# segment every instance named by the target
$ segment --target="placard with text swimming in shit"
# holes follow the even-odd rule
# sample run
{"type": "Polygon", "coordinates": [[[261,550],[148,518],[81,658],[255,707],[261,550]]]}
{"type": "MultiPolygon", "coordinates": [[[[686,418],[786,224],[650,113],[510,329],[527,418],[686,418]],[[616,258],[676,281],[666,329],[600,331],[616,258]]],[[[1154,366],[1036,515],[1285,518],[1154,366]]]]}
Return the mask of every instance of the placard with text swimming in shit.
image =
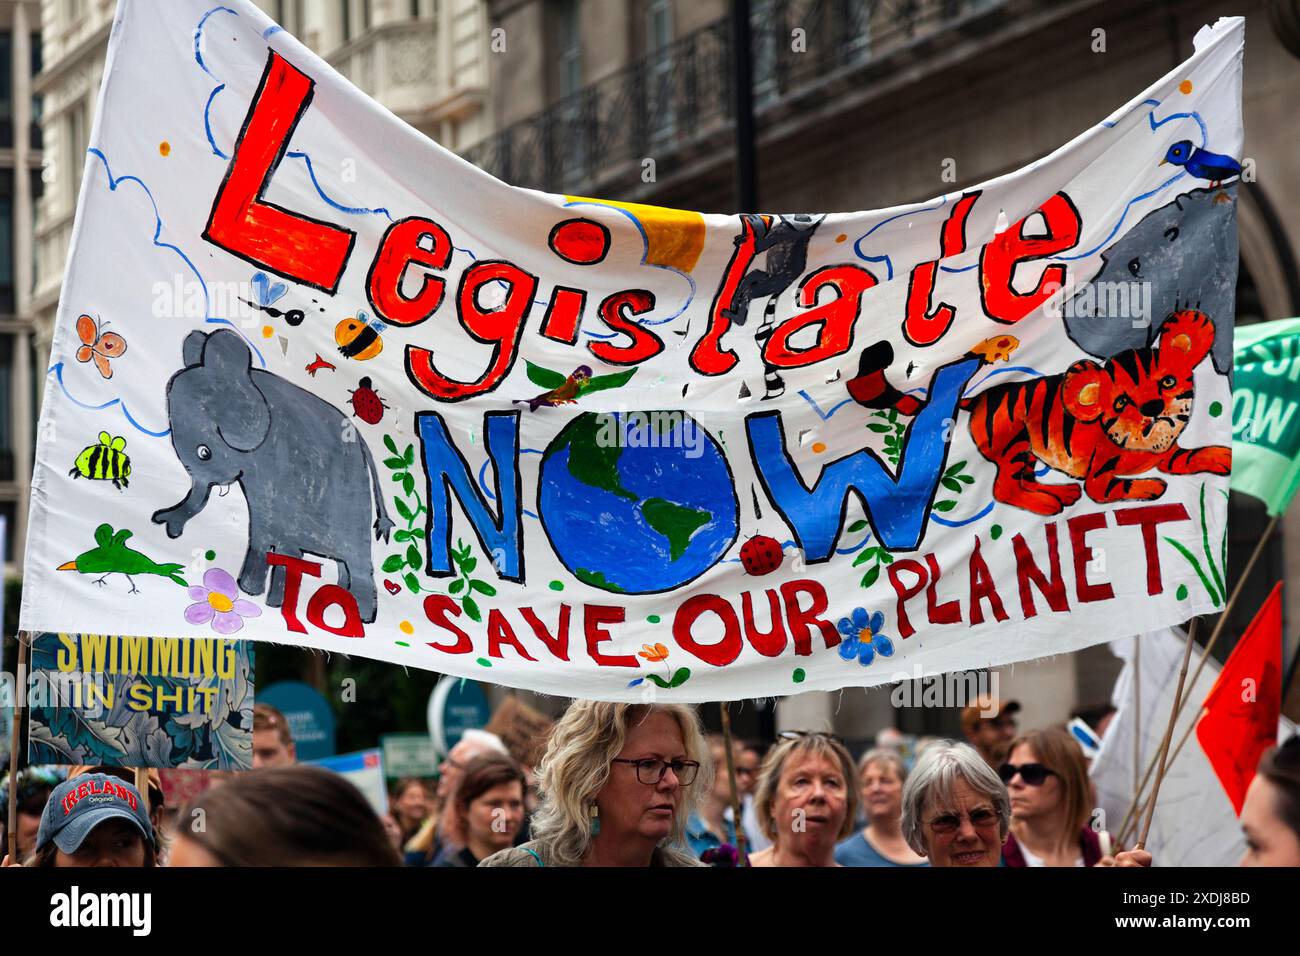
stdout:
{"type": "Polygon", "coordinates": [[[31,670],[27,689],[29,713],[28,760],[34,764],[79,764],[102,766],[232,770],[252,769],[253,647],[250,642],[216,638],[197,639],[130,637],[89,634],[46,633],[35,638],[31,650],[31,670]]]}

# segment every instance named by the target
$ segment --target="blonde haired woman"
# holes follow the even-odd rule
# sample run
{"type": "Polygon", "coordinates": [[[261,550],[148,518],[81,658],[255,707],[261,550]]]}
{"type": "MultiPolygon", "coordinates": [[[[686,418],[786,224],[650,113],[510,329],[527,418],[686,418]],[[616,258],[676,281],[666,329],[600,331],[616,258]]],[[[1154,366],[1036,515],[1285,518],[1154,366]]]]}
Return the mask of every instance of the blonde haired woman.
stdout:
{"type": "Polygon", "coordinates": [[[751,866],[837,867],[834,855],[836,845],[853,831],[857,809],[857,794],[853,781],[855,774],[852,758],[841,742],[827,733],[787,732],[763,760],[755,802],[756,815],[773,846],[750,856],[751,866]]]}
{"type": "Polygon", "coordinates": [[[711,786],[712,766],[695,711],[679,704],[638,705],[575,700],[554,729],[538,772],[542,801],[531,822],[532,842],[491,855],[480,866],[702,866],[684,847],[685,824],[711,786]]]}

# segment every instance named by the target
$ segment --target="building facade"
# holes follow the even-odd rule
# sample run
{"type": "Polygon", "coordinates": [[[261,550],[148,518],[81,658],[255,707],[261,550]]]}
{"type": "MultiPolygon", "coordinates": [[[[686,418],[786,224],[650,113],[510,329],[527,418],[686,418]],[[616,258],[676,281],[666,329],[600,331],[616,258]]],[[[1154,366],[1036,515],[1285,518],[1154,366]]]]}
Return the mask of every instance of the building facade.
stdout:
{"type": "Polygon", "coordinates": [[[10,568],[23,539],[35,436],[35,396],[41,361],[37,353],[33,301],[33,207],[42,190],[42,159],[41,100],[34,90],[33,78],[42,67],[42,47],[39,29],[39,4],[32,2],[7,2],[0,5],[0,514],[5,520],[5,565],[10,568]]]}
{"type": "MultiPolygon", "coordinates": [[[[8,171],[0,175],[0,213],[8,196],[13,213],[14,258],[10,271],[0,273],[0,362],[12,352],[17,357],[0,372],[9,376],[9,433],[0,434],[0,510],[13,524],[10,566],[20,570],[32,460],[32,440],[76,205],[117,0],[43,0],[39,3],[8,3],[2,8],[24,16],[31,31],[39,31],[29,43],[12,42],[13,62],[2,67],[13,85],[4,103],[13,116],[3,127],[7,137],[32,115],[32,89],[41,104],[40,124],[33,128],[37,149],[0,143],[0,169],[11,170],[23,164],[36,170],[32,185],[14,185],[8,171]],[[24,283],[15,307],[5,304],[5,283],[16,274],[32,275],[34,265],[35,280],[24,283]],[[19,56],[28,64],[37,49],[34,84],[24,72],[21,89],[19,56]],[[36,195],[34,237],[31,210],[36,195]]],[[[478,0],[257,0],[258,6],[383,105],[448,148],[460,148],[488,134],[486,7],[478,0]]]]}
{"type": "MultiPolygon", "coordinates": [[[[1244,15],[1247,19],[1244,94],[1246,156],[1254,160],[1258,180],[1240,188],[1238,324],[1300,315],[1300,149],[1300,114],[1294,98],[1300,87],[1300,5],[1294,0],[1155,3],[1085,0],[750,0],[760,210],[822,212],[867,209],[929,199],[1025,166],[1073,138],[1191,54],[1195,30],[1221,16],[1244,15]]],[[[729,0],[489,0],[490,25],[504,34],[505,49],[490,58],[494,135],[469,150],[466,158],[513,184],[559,192],[735,214],[729,0]]],[[[1073,708],[1106,701],[1118,666],[1104,646],[997,672],[1002,695],[1020,698],[1028,727],[1066,719],[1073,708]]],[[[894,722],[886,690],[803,696],[782,704],[780,722],[788,727],[834,727],[848,737],[894,722]]],[[[1276,579],[1300,577],[1300,514],[1294,508],[1249,581],[1227,633],[1229,648],[1276,579]]],[[[1261,504],[1234,493],[1231,504],[1229,566],[1233,582],[1267,522],[1261,504]]],[[[905,730],[955,733],[955,713],[904,712],[905,730]]],[[[1300,591],[1285,598],[1289,634],[1300,619],[1300,591]]]]}

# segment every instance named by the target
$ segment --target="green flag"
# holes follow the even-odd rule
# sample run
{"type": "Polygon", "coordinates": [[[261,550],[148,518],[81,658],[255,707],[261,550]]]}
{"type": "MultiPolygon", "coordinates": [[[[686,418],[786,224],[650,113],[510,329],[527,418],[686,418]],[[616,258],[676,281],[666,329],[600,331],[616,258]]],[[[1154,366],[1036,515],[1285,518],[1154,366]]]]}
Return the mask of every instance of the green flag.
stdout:
{"type": "Polygon", "coordinates": [[[1234,375],[1232,409],[1233,451],[1232,488],[1265,501],[1269,515],[1278,515],[1285,511],[1300,484],[1300,385],[1300,317],[1239,327],[1235,330],[1234,375]]]}

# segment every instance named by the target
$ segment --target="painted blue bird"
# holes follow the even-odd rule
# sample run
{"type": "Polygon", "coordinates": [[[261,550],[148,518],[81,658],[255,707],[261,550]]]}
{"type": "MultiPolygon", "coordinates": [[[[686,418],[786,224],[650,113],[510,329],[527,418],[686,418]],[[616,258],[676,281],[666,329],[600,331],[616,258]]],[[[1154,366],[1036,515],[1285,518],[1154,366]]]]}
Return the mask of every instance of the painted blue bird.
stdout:
{"type": "Polygon", "coordinates": [[[1172,164],[1184,167],[1192,176],[1217,184],[1241,173],[1241,165],[1231,157],[1195,147],[1191,141],[1183,140],[1170,146],[1161,164],[1172,164]]]}

